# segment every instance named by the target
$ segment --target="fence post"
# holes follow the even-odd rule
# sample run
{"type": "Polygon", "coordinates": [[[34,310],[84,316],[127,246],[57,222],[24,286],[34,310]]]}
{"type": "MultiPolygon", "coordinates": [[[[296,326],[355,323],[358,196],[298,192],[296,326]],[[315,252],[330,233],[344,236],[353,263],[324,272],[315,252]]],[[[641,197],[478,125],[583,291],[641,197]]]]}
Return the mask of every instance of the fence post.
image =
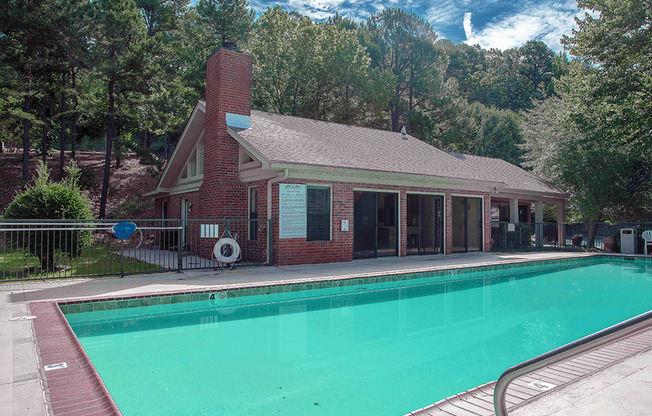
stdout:
{"type": "Polygon", "coordinates": [[[185,232],[186,224],[184,220],[180,220],[180,226],[178,232],[177,246],[178,254],[178,258],[177,273],[181,273],[182,269],[183,255],[183,247],[182,236],[185,236],[185,232]]]}
{"type": "Polygon", "coordinates": [[[268,220],[268,231],[269,229],[268,236],[268,259],[267,264],[272,266],[273,262],[273,219],[271,218],[269,219],[268,220]]]}

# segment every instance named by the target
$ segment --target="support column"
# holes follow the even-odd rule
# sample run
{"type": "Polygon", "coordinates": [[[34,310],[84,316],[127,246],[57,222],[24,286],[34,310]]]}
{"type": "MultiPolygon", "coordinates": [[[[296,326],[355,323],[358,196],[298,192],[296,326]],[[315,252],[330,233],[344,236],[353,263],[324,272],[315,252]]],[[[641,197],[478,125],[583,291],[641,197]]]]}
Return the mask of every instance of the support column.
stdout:
{"type": "Polygon", "coordinates": [[[517,223],[519,222],[518,213],[518,198],[512,198],[514,199],[510,199],[510,222],[513,223],[517,223]]]}
{"type": "Polygon", "coordinates": [[[543,204],[541,200],[535,200],[535,239],[537,248],[543,247],[543,204]]]}
{"type": "Polygon", "coordinates": [[[565,235],[565,202],[557,202],[557,219],[558,241],[558,246],[566,246],[565,235]]]}

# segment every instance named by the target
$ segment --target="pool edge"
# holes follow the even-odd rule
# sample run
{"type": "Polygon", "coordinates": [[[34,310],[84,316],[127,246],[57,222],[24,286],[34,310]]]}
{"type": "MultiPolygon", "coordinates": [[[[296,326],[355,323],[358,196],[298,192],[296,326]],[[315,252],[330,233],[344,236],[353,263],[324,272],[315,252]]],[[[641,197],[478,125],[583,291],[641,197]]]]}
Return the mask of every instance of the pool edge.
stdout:
{"type": "MultiPolygon", "coordinates": [[[[61,331],[67,335],[62,341],[61,332],[57,336],[59,344],[69,344],[68,352],[75,352],[80,356],[69,358],[77,371],[76,376],[82,378],[72,378],[68,370],[65,375],[54,370],[49,374],[43,373],[45,394],[54,415],[64,414],[68,416],[82,415],[86,416],[99,415],[110,415],[123,416],[94,366],[75,335],[60,307],[62,305],[73,305],[100,301],[140,299],[156,296],[188,295],[241,289],[264,288],[302,284],[311,284],[360,279],[369,280],[383,276],[396,276],[427,273],[437,271],[482,269],[487,267],[517,265],[529,263],[546,263],[562,260],[572,260],[596,257],[612,257],[599,253],[587,253],[583,256],[562,256],[551,259],[515,259],[469,264],[455,264],[451,265],[365,273],[331,276],[325,276],[297,279],[210,286],[191,290],[173,290],[114,296],[92,296],[69,298],[58,300],[34,301],[28,303],[30,310],[38,317],[42,317],[44,312],[48,315],[47,307],[54,309],[55,319],[50,315],[50,320],[34,320],[34,333],[37,345],[38,358],[42,367],[52,360],[51,364],[61,362],[67,358],[45,360],[51,358],[50,354],[62,353],[65,348],[55,348],[52,352],[50,346],[42,342],[48,335],[47,329],[61,331]],[[94,383],[93,388],[74,392],[57,388],[53,391],[52,387],[65,387],[57,383],[72,380],[66,386],[94,383]],[[82,410],[68,411],[58,411],[61,407],[76,408],[83,405],[93,405],[82,410]],[[55,323],[60,327],[43,327],[55,323]],[[93,394],[90,400],[82,394],[93,394]],[[53,402],[57,402],[56,410],[53,402]]],[[[436,406],[438,402],[431,406],[408,413],[409,416],[426,415],[430,413],[415,413],[432,406],[436,406]]],[[[456,397],[476,390],[483,385],[451,397],[456,397]]]]}

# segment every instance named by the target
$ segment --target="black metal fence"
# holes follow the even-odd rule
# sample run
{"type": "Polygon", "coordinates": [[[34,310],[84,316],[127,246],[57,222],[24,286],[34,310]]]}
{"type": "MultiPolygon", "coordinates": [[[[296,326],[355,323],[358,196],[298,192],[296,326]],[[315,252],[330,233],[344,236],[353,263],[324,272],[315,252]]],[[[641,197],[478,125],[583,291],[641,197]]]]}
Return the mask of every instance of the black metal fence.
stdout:
{"type": "Polygon", "coordinates": [[[270,264],[272,259],[271,228],[272,220],[211,219],[207,220],[151,219],[131,219],[127,220],[0,220],[0,280],[20,280],[132,274],[190,270],[195,269],[270,264]],[[220,253],[235,261],[226,263],[219,260],[214,251],[215,244],[223,237],[233,238],[240,249],[239,253],[229,252],[234,246],[225,245],[220,253]],[[117,239],[112,227],[121,222],[131,223],[135,231],[125,240],[117,239]]]}
{"type": "Polygon", "coordinates": [[[638,244],[638,253],[642,253],[643,240],[640,236],[644,230],[652,229],[652,223],[631,222],[610,224],[601,222],[592,224],[582,223],[525,223],[491,222],[491,251],[533,251],[551,249],[571,249],[579,250],[586,249],[605,250],[610,249],[617,252],[620,250],[620,230],[624,228],[634,228],[638,244]],[[589,247],[591,226],[594,230],[593,244],[589,247]]]}

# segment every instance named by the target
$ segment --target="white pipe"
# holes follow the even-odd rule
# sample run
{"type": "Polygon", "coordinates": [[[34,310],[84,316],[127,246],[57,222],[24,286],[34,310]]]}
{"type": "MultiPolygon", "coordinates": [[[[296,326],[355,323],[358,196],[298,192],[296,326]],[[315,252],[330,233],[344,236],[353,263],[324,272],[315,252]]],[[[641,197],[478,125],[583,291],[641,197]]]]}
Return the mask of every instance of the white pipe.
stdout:
{"type": "MultiPolygon", "coordinates": [[[[272,219],[272,203],[273,199],[272,196],[273,184],[280,182],[287,179],[289,172],[287,168],[283,170],[284,171],[279,171],[276,177],[270,179],[267,184],[267,219],[272,219]],[[279,175],[282,172],[284,173],[280,176],[279,175]]],[[[270,242],[270,234],[272,231],[273,224],[270,221],[268,224],[267,237],[267,241],[270,242]]],[[[269,258],[269,255],[271,251],[268,247],[268,263],[272,264],[271,263],[273,259],[269,258]]]]}

